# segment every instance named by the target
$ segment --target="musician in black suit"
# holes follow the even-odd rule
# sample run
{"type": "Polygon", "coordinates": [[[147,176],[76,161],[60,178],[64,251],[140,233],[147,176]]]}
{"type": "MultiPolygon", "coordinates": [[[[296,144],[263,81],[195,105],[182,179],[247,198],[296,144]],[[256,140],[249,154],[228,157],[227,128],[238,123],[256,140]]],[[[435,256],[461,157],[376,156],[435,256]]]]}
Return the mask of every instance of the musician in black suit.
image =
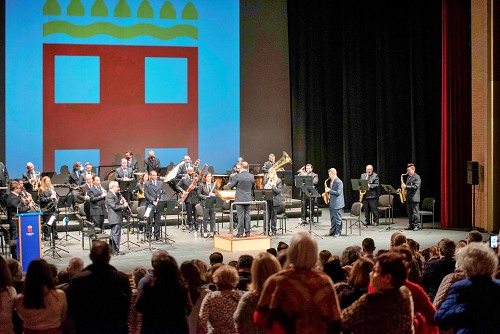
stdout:
{"type": "MultiPolygon", "coordinates": [[[[235,179],[227,184],[223,189],[229,190],[236,186],[235,202],[250,202],[253,200],[252,195],[253,189],[255,189],[255,183],[254,176],[247,171],[249,167],[247,162],[241,162],[241,171],[235,179]]],[[[238,218],[238,232],[235,237],[243,237],[243,232],[247,238],[250,236],[251,217],[250,214],[250,204],[237,204],[236,207],[238,218]]]]}
{"type": "Polygon", "coordinates": [[[83,174],[84,170],[81,162],[75,162],[73,165],[72,170],[68,175],[65,181],[66,184],[69,184],[73,186],[77,186],[81,185],[80,175],[83,174]]]}
{"type": "Polygon", "coordinates": [[[8,172],[6,167],[3,162],[0,162],[0,187],[9,187],[9,181],[10,183],[8,172]]]}
{"type": "Polygon", "coordinates": [[[263,173],[267,173],[272,166],[273,168],[273,166],[275,162],[275,155],[271,153],[268,157],[268,161],[266,161],[263,165],[261,170],[263,173]]]}
{"type": "Polygon", "coordinates": [[[43,234],[43,240],[48,241],[51,234],[53,235],[55,240],[59,239],[56,228],[56,223],[55,219],[51,226],[47,226],[49,221],[56,209],[58,197],[52,184],[49,176],[43,176],[40,187],[38,193],[38,198],[40,202],[40,208],[43,213],[43,226],[42,230],[43,234]]]}
{"type": "Polygon", "coordinates": [[[217,183],[213,182],[213,176],[211,172],[208,172],[204,177],[204,179],[198,190],[198,195],[200,199],[200,203],[203,208],[204,217],[203,222],[204,237],[207,237],[208,230],[207,229],[207,224],[210,220],[210,233],[212,237],[215,233],[215,212],[213,208],[205,208],[206,197],[215,197],[214,191],[218,189],[217,183]]]}
{"type": "Polygon", "coordinates": [[[370,214],[373,213],[373,225],[377,226],[379,217],[378,207],[379,187],[379,178],[377,174],[373,172],[373,165],[366,165],[366,173],[361,174],[361,179],[368,180],[368,186],[369,188],[366,192],[363,197],[363,208],[365,212],[365,220],[367,225],[370,225],[370,214]]]}
{"type": "Polygon", "coordinates": [[[277,231],[276,225],[277,221],[277,214],[279,207],[283,204],[282,189],[282,183],[281,179],[276,176],[276,171],[272,170],[268,172],[268,178],[263,181],[263,185],[264,189],[271,189],[273,192],[273,197],[272,201],[267,201],[268,213],[267,217],[268,221],[264,223],[270,228],[270,234],[275,235],[277,231]]]}
{"type": "Polygon", "coordinates": [[[146,182],[144,188],[144,194],[148,204],[152,206],[151,212],[148,218],[148,225],[146,231],[146,238],[149,238],[151,233],[151,226],[154,221],[154,236],[156,240],[160,240],[160,232],[161,212],[158,210],[156,210],[159,200],[161,200],[163,192],[163,182],[157,180],[157,172],[153,170],[149,174],[149,181],[146,182]]]}
{"type": "Polygon", "coordinates": [[[85,165],[84,171],[80,173],[79,181],[79,185],[83,185],[86,181],[86,175],[90,175],[91,178],[96,174],[92,172],[93,165],[89,162],[86,162],[85,165]]]}
{"type": "Polygon", "coordinates": [[[138,171],[138,160],[133,158],[133,154],[131,150],[129,150],[125,152],[125,157],[127,161],[127,167],[131,168],[133,173],[139,172],[138,171]]]}
{"type": "Polygon", "coordinates": [[[406,205],[407,213],[409,220],[409,225],[407,229],[417,231],[421,229],[419,214],[420,191],[421,183],[421,179],[419,175],[415,173],[415,164],[409,163],[407,169],[407,176],[406,182],[401,184],[401,188],[403,191],[406,190],[406,205]]]}
{"type": "Polygon", "coordinates": [[[144,191],[145,187],[145,185],[149,179],[149,174],[145,173],[140,176],[139,181],[136,185],[136,188],[133,193],[136,197],[138,201],[138,207],[144,206],[147,204],[147,200],[146,200],[144,191]]]}
{"type": "Polygon", "coordinates": [[[106,209],[106,205],[105,201],[107,193],[107,191],[101,186],[100,177],[95,175],[92,179],[93,183],[89,190],[88,195],[90,198],[90,216],[94,226],[104,230],[104,214],[106,209]]]}
{"type": "Polygon", "coordinates": [[[153,150],[150,150],[148,153],[148,157],[145,161],[145,168],[144,166],[145,172],[149,173],[154,170],[155,171],[158,173],[160,169],[161,165],[160,166],[160,161],[159,159],[155,157],[155,154],[153,150]]]}
{"type": "MultiPolygon", "coordinates": [[[[32,209],[34,204],[33,202],[23,198],[22,199],[20,195],[22,190],[22,185],[17,181],[12,181],[10,185],[10,192],[7,198],[7,217],[9,224],[9,233],[6,237],[6,240],[15,240],[17,237],[17,219],[16,215],[19,213],[25,213],[32,209]]],[[[13,258],[17,259],[17,254],[16,247],[15,245],[11,247],[11,253],[13,258]]]]}
{"type": "Polygon", "coordinates": [[[190,157],[186,155],[183,159],[183,163],[180,164],[177,173],[176,178],[179,180],[183,178],[183,177],[187,175],[187,169],[190,167],[194,167],[194,165],[192,162],[190,157]]]}
{"type": "Polygon", "coordinates": [[[33,192],[34,191],[33,186],[33,184],[40,184],[40,172],[36,171],[35,170],[34,164],[32,162],[28,162],[26,166],[27,170],[22,176],[23,183],[24,185],[24,189],[29,192],[33,192]]]}
{"type": "Polygon", "coordinates": [[[85,177],[85,182],[84,184],[80,186],[80,188],[76,190],[78,194],[75,200],[76,200],[77,203],[84,203],[84,209],[86,217],[86,218],[89,222],[91,220],[90,215],[90,190],[92,186],[93,188],[93,176],[86,174],[85,177]]]}
{"type": "Polygon", "coordinates": [[[238,157],[237,162],[233,165],[232,170],[231,172],[234,173],[239,173],[239,169],[238,171],[237,167],[239,164],[241,168],[241,162],[243,162],[243,158],[242,157],[238,157]]]}
{"type": "MultiPolygon", "coordinates": [[[[197,184],[195,184],[193,189],[188,193],[184,201],[186,209],[187,217],[187,221],[188,229],[193,229],[196,218],[196,213],[195,206],[198,202],[197,184]]],[[[186,195],[187,191],[192,184],[194,179],[195,179],[195,175],[193,167],[187,167],[187,175],[182,178],[177,184],[176,189],[181,192],[182,197],[186,195]]]]}
{"type": "MultiPolygon", "coordinates": [[[[309,198],[305,193],[301,191],[300,193],[301,199],[301,223],[304,224],[306,223],[306,217],[308,217],[308,210],[314,210],[314,203],[309,203],[311,202],[309,198]],[[312,204],[313,208],[309,208],[310,204],[312,204]]],[[[311,176],[313,180],[313,187],[315,188],[319,181],[318,174],[314,173],[312,164],[306,164],[304,167],[299,170],[298,176],[311,176]]],[[[317,199],[313,199],[314,202],[317,199]]]]}
{"type": "Polygon", "coordinates": [[[121,166],[116,169],[115,172],[115,177],[116,181],[129,181],[133,179],[134,175],[132,169],[133,168],[127,167],[127,161],[124,157],[122,160],[121,158],[121,166]]]}
{"type": "Polygon", "coordinates": [[[128,206],[128,204],[123,197],[119,194],[120,188],[118,182],[112,180],[109,185],[109,190],[106,195],[105,200],[107,210],[108,214],[108,221],[111,227],[111,231],[110,234],[113,242],[112,251],[115,256],[124,254],[119,251],[120,246],[121,232],[121,226],[123,222],[123,212],[128,206]]]}

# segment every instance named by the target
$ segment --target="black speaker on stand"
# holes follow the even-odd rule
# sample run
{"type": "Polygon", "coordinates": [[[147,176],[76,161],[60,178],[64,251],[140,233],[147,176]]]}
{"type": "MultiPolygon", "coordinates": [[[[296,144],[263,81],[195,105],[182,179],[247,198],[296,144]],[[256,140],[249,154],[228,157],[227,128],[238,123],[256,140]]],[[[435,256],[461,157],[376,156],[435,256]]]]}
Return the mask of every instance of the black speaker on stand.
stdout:
{"type": "Polygon", "coordinates": [[[474,230],[476,229],[475,224],[475,209],[476,205],[475,196],[475,186],[479,184],[479,163],[476,161],[467,161],[467,184],[468,184],[473,186],[473,210],[472,225],[472,229],[474,230]]]}

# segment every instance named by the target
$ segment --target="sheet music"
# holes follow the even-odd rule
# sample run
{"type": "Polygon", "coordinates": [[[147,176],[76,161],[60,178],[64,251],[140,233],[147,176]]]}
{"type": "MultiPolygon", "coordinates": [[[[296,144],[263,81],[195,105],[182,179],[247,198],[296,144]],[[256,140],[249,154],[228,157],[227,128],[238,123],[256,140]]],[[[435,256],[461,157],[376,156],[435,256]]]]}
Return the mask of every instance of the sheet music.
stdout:
{"type": "Polygon", "coordinates": [[[153,206],[149,205],[146,210],[144,216],[144,218],[149,218],[150,214],[152,210],[153,206]]]}
{"type": "Polygon", "coordinates": [[[56,215],[52,215],[47,223],[48,226],[52,226],[57,216],[56,215]]]}

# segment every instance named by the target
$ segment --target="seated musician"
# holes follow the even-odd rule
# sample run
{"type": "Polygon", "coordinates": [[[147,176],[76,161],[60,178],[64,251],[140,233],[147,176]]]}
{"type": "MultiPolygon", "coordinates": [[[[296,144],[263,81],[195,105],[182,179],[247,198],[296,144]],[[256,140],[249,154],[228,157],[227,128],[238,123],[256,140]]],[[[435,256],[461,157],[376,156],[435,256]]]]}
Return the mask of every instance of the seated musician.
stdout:
{"type": "Polygon", "coordinates": [[[244,161],[242,157],[238,157],[237,161],[234,166],[233,164],[232,171],[232,173],[239,173],[238,169],[237,171],[237,167],[239,164],[241,168],[241,162],[243,162],[244,161]]]}
{"type": "Polygon", "coordinates": [[[75,162],[73,165],[72,170],[68,175],[65,181],[65,184],[68,184],[74,190],[72,190],[70,195],[68,196],[72,197],[72,202],[76,204],[74,208],[76,212],[77,208],[76,205],[78,198],[79,193],[78,189],[80,188],[81,183],[80,179],[80,175],[84,172],[83,167],[81,162],[75,162]]]}
{"type": "Polygon", "coordinates": [[[204,176],[202,184],[198,187],[198,195],[200,199],[200,203],[203,208],[204,217],[203,222],[203,235],[205,238],[208,237],[207,223],[210,221],[210,236],[214,237],[215,231],[215,212],[213,208],[206,208],[205,205],[207,197],[214,197],[215,195],[214,191],[219,188],[215,182],[214,182],[212,173],[209,172],[204,176]]]}
{"type": "Polygon", "coordinates": [[[182,194],[182,196],[187,196],[184,201],[186,207],[187,217],[187,223],[188,229],[192,230],[194,228],[194,224],[196,220],[196,213],[195,206],[198,202],[197,185],[195,185],[195,188],[188,193],[187,192],[188,189],[192,184],[195,176],[193,167],[187,167],[187,175],[182,178],[177,184],[177,188],[182,194]]]}
{"type": "Polygon", "coordinates": [[[84,171],[81,173],[80,174],[80,183],[78,184],[83,185],[86,181],[86,175],[90,175],[92,177],[96,174],[92,172],[93,165],[89,162],[86,162],[84,171]]]}
{"type": "Polygon", "coordinates": [[[50,219],[55,211],[57,207],[57,203],[58,197],[52,184],[49,176],[43,176],[41,183],[38,193],[38,198],[40,202],[40,208],[43,213],[43,226],[42,230],[43,234],[43,240],[47,242],[52,234],[55,240],[59,239],[56,228],[56,220],[54,220],[51,226],[47,225],[50,219]]]}
{"type": "Polygon", "coordinates": [[[127,161],[124,157],[122,160],[121,158],[121,166],[116,169],[115,172],[115,177],[116,181],[120,182],[121,181],[130,181],[134,179],[132,168],[128,167],[127,166],[127,161]]]}
{"type": "MultiPolygon", "coordinates": [[[[7,198],[7,217],[9,224],[9,236],[8,240],[15,240],[17,237],[17,226],[18,220],[16,216],[19,213],[25,213],[34,207],[34,203],[30,197],[31,195],[25,192],[25,195],[21,195],[22,193],[22,182],[12,181],[10,184],[10,192],[7,198]]],[[[11,245],[11,250],[12,258],[17,259],[17,255],[16,244],[11,245]]]]}
{"type": "Polygon", "coordinates": [[[271,153],[270,155],[269,153],[268,161],[266,161],[263,165],[263,166],[261,170],[263,173],[267,173],[272,166],[273,168],[273,166],[275,162],[275,155],[271,153]]]}
{"type": "Polygon", "coordinates": [[[40,184],[40,172],[35,171],[35,168],[33,163],[32,162],[28,162],[26,166],[27,170],[27,172],[23,173],[22,177],[24,188],[26,191],[30,192],[37,191],[33,189],[37,189],[40,184]]]}
{"type": "Polygon", "coordinates": [[[136,189],[134,191],[134,195],[136,196],[138,203],[138,207],[147,205],[147,201],[144,194],[144,188],[146,183],[149,179],[149,175],[145,173],[140,176],[139,181],[136,185],[136,189]]]}

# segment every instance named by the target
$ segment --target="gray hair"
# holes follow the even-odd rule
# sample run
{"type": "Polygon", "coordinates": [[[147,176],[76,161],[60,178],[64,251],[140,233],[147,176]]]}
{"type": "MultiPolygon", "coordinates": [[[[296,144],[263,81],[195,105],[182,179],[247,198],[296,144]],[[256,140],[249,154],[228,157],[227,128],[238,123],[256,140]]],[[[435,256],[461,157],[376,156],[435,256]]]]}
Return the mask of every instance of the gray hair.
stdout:
{"type": "Polygon", "coordinates": [[[296,269],[312,269],[316,265],[318,258],[318,246],[316,240],[312,238],[310,234],[306,232],[299,232],[293,236],[289,247],[287,251],[287,258],[286,267],[291,266],[296,269]]]}
{"type": "Polygon", "coordinates": [[[459,250],[456,256],[456,262],[457,268],[462,269],[468,278],[481,275],[487,275],[491,276],[495,271],[498,264],[498,257],[487,244],[474,242],[459,250]]]}

